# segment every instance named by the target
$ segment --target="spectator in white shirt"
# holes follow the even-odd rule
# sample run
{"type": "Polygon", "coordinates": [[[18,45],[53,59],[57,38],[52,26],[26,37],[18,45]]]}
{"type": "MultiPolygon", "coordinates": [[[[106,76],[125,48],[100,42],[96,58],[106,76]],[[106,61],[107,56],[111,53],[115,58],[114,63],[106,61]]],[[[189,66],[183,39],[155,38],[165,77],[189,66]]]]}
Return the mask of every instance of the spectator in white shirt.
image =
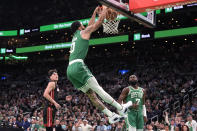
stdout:
{"type": "Polygon", "coordinates": [[[190,131],[197,131],[197,123],[194,119],[193,121],[192,115],[189,114],[187,117],[187,121],[186,124],[189,128],[190,131]]]}
{"type": "Polygon", "coordinates": [[[92,131],[93,129],[94,128],[90,125],[89,125],[87,120],[83,120],[83,123],[81,124],[80,125],[82,131],[92,131]]]}

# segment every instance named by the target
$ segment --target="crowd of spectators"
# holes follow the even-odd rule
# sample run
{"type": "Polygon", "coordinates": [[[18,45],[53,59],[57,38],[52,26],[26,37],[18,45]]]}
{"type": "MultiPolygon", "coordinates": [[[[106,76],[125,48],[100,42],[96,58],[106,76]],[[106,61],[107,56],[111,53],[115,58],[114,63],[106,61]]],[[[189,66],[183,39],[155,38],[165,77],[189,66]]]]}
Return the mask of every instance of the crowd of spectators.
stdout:
{"type": "MultiPolygon", "coordinates": [[[[130,50],[117,48],[110,51],[103,50],[103,52],[98,49],[96,54],[95,50],[91,50],[88,55],[87,64],[97,79],[100,85],[112,96],[117,100],[123,88],[128,86],[128,79],[129,75],[134,74],[138,76],[139,80],[139,85],[147,91],[146,102],[147,113],[148,121],[145,126],[145,129],[158,131],[159,130],[173,131],[171,130],[181,131],[181,128],[186,128],[191,126],[187,123],[192,119],[194,124],[197,119],[197,96],[195,95],[197,78],[196,73],[197,63],[195,62],[197,58],[195,54],[191,55],[180,50],[172,52],[160,52],[157,48],[157,52],[140,50],[130,50]],[[118,71],[122,69],[126,69],[130,72],[121,75],[118,71]]],[[[46,101],[42,96],[47,83],[46,73],[48,69],[57,68],[60,78],[58,84],[60,88],[58,97],[62,108],[57,111],[55,122],[55,126],[57,130],[80,131],[86,131],[90,130],[101,131],[121,131],[124,127],[124,121],[113,124],[109,124],[106,116],[93,106],[87,97],[82,93],[76,90],[66,78],[66,66],[68,61],[61,61],[35,63],[34,64],[4,65],[0,65],[6,69],[0,73],[6,75],[6,80],[1,80],[0,83],[1,88],[0,97],[0,127],[10,127],[21,128],[28,131],[41,131],[45,130],[43,123],[43,108],[46,102],[46,101]],[[71,94],[73,98],[70,102],[66,102],[65,97],[71,94]]],[[[117,111],[112,106],[107,105],[112,111],[117,111]]]]}

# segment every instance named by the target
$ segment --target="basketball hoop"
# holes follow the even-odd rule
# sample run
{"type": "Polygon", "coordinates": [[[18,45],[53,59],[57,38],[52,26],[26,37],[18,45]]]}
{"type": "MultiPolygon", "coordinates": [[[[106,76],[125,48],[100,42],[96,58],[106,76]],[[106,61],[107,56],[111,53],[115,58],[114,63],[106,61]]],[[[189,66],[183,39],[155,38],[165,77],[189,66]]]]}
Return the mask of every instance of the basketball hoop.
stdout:
{"type": "Polygon", "coordinates": [[[118,12],[110,8],[110,10],[109,8],[106,14],[106,18],[102,25],[103,25],[103,32],[107,34],[118,34],[119,32],[118,33],[118,28],[120,21],[121,20],[117,19],[119,14],[118,12]]]}
{"type": "Polygon", "coordinates": [[[120,22],[121,21],[117,19],[115,20],[111,20],[104,22],[103,23],[103,32],[107,34],[118,34],[119,32],[118,31],[118,27],[120,22]]]}
{"type": "MultiPolygon", "coordinates": [[[[118,12],[120,14],[125,16],[126,17],[127,17],[132,20],[144,25],[145,27],[154,28],[156,25],[156,12],[154,11],[151,12],[153,13],[147,13],[146,15],[142,14],[141,13],[141,12],[137,12],[133,11],[132,7],[134,6],[136,9],[136,6],[140,6],[145,4],[143,3],[148,3],[141,0],[129,0],[129,2],[127,2],[128,0],[126,2],[126,3],[121,0],[98,0],[99,2],[100,3],[105,6],[109,7],[114,10],[118,12]],[[134,1],[139,3],[139,5],[134,4],[130,4],[134,1]],[[139,1],[141,2],[138,2],[139,1]]],[[[148,11],[144,11],[142,12],[147,12],[148,11]]],[[[150,1],[152,0],[148,0],[146,1],[150,1]]],[[[154,0],[152,3],[155,2],[154,0]]],[[[150,7],[145,8],[147,9],[150,7]]],[[[161,1],[164,2],[166,1],[161,1]]],[[[179,1],[177,0],[175,0],[177,1],[179,1]]],[[[143,9],[145,9],[144,7],[143,9]]],[[[182,0],[179,0],[180,1],[182,0]]]]}

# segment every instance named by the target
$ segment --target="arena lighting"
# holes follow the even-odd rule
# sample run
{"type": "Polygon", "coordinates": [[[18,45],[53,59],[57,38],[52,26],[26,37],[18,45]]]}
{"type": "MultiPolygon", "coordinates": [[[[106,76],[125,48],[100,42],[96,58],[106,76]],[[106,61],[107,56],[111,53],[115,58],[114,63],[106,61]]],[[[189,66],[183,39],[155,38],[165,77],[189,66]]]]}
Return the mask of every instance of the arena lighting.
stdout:
{"type": "Polygon", "coordinates": [[[6,52],[6,48],[1,48],[0,50],[0,54],[5,54],[6,52]]]}
{"type": "Polygon", "coordinates": [[[2,75],[1,80],[5,80],[6,78],[7,77],[3,76],[2,75]]]}
{"type": "Polygon", "coordinates": [[[129,72],[131,70],[119,70],[118,72],[122,75],[123,75],[129,72]]]}
{"type": "Polygon", "coordinates": [[[0,31],[0,36],[17,36],[17,30],[11,30],[9,31],[0,31]]]}
{"type": "MultiPolygon", "coordinates": [[[[19,56],[11,55],[9,56],[5,56],[5,59],[6,60],[13,60],[11,59],[18,60],[27,60],[29,58],[25,56],[19,56]]],[[[0,60],[3,60],[4,58],[2,57],[0,57],[0,60]]]]}
{"type": "Polygon", "coordinates": [[[10,57],[5,57],[5,60],[10,60],[10,57]]]}
{"type": "Polygon", "coordinates": [[[189,27],[185,28],[173,29],[169,30],[157,31],[155,32],[154,37],[155,39],[169,37],[180,36],[184,35],[188,35],[197,34],[197,26],[193,27],[189,27]]]}
{"type": "Polygon", "coordinates": [[[17,60],[25,60],[29,58],[25,56],[20,56],[10,55],[10,58],[13,58],[17,60]]]}
{"type": "MultiPolygon", "coordinates": [[[[167,30],[159,31],[155,31],[153,35],[154,37],[151,39],[156,39],[169,37],[173,37],[177,36],[197,34],[197,26],[195,27],[181,28],[177,29],[167,30]]],[[[22,53],[35,52],[51,50],[61,49],[66,48],[70,48],[71,42],[66,42],[68,43],[57,43],[46,45],[32,46],[30,47],[16,48],[16,53],[22,53]]],[[[129,35],[123,35],[121,36],[107,37],[103,38],[93,39],[90,40],[90,45],[93,46],[104,44],[109,44],[125,42],[129,42],[129,36],[129,35]]],[[[135,34],[137,34],[141,35],[141,31],[140,33],[135,32],[135,34]]],[[[136,37],[141,39],[141,37],[136,36],[136,37]]],[[[134,34],[132,35],[130,35],[133,38],[134,34]]],[[[134,39],[130,39],[132,42],[134,39]]],[[[149,35],[144,35],[145,37],[149,35]]]]}

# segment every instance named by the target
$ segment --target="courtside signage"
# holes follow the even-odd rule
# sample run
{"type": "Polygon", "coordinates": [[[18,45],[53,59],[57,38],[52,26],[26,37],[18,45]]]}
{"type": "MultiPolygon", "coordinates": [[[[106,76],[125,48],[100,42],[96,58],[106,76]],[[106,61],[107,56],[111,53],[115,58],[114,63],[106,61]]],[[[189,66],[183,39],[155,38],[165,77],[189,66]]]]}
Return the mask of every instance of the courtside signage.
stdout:
{"type": "Polygon", "coordinates": [[[193,35],[197,34],[197,27],[187,27],[189,28],[174,29],[170,30],[156,31],[154,35],[155,39],[169,37],[179,36],[186,35],[193,35]]]}
{"type": "MultiPolygon", "coordinates": [[[[63,29],[72,27],[71,26],[71,24],[75,21],[71,21],[67,22],[60,23],[49,25],[40,26],[40,32],[54,30],[63,29]]],[[[77,20],[79,21],[84,25],[88,25],[88,24],[90,20],[90,18],[85,19],[77,20]]],[[[122,15],[119,15],[117,19],[126,19],[128,18],[122,15]]],[[[96,18],[96,22],[98,19],[99,18],[96,18]]]]}
{"type": "Polygon", "coordinates": [[[32,52],[41,51],[52,50],[65,48],[69,48],[71,45],[71,43],[69,42],[67,43],[60,43],[47,45],[35,46],[20,48],[16,48],[16,53],[23,53],[32,52]]]}
{"type": "Polygon", "coordinates": [[[155,39],[154,38],[154,33],[152,32],[143,32],[141,33],[137,33],[133,34],[133,41],[147,40],[155,39]]]}
{"type": "MultiPolygon", "coordinates": [[[[54,50],[59,49],[70,48],[70,47],[72,43],[70,42],[66,42],[68,43],[63,43],[51,44],[47,45],[35,46],[20,48],[16,48],[16,53],[25,53],[34,52],[41,51],[54,50]]],[[[124,42],[128,42],[129,40],[129,36],[127,35],[120,35],[122,36],[107,37],[105,38],[91,39],[89,45],[90,43],[90,47],[91,46],[106,44],[110,44],[124,42]]]]}
{"type": "MultiPolygon", "coordinates": [[[[56,30],[61,29],[70,28],[72,23],[75,21],[70,21],[68,22],[67,22],[55,24],[50,25],[40,26],[40,32],[52,30],[56,30]]],[[[89,23],[90,19],[90,18],[86,19],[77,20],[80,21],[83,25],[87,25],[89,23]]]]}
{"type": "Polygon", "coordinates": [[[6,48],[1,48],[0,50],[0,54],[5,54],[6,52],[6,48]]]}

